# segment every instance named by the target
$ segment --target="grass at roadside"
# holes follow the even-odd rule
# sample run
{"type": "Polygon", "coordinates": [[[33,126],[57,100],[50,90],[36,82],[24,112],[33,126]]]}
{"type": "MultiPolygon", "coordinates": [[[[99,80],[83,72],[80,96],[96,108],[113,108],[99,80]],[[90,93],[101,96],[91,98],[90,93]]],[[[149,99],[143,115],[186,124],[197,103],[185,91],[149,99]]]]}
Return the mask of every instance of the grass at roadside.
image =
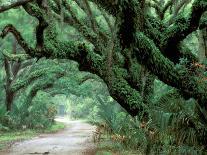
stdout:
{"type": "MultiPolygon", "coordinates": [[[[44,130],[42,130],[42,133],[54,133],[60,131],[60,130],[65,128],[65,127],[64,123],[60,122],[56,122],[55,124],[48,128],[44,130]]],[[[41,132],[40,131],[40,133],[41,133],[41,132]]]]}
{"type": "Polygon", "coordinates": [[[142,155],[141,151],[128,149],[125,147],[120,143],[112,141],[108,136],[104,135],[102,135],[102,137],[101,141],[97,143],[97,150],[96,155],[142,155]]]}
{"type": "Polygon", "coordinates": [[[50,127],[43,130],[25,129],[27,130],[17,131],[11,130],[4,132],[0,131],[0,150],[1,150],[9,146],[15,142],[25,140],[30,139],[36,136],[37,136],[42,133],[54,133],[64,128],[65,127],[64,123],[57,122],[55,123],[50,127]]]}

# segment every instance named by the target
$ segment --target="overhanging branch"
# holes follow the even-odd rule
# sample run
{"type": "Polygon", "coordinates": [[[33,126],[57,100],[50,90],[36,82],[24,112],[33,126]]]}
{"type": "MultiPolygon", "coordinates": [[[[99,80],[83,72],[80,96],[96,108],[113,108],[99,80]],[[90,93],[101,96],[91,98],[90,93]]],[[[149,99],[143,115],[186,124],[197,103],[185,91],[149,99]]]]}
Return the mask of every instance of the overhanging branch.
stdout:
{"type": "Polygon", "coordinates": [[[21,47],[25,50],[26,54],[29,54],[31,56],[35,56],[35,50],[30,47],[23,38],[19,31],[11,24],[10,24],[6,26],[5,26],[3,30],[2,29],[2,33],[0,33],[0,37],[3,38],[4,38],[9,34],[7,33],[12,33],[21,47]]]}
{"type": "Polygon", "coordinates": [[[167,84],[176,88],[180,90],[182,90],[183,95],[186,97],[194,97],[197,101],[198,99],[200,106],[204,106],[207,99],[207,84],[205,80],[201,80],[203,79],[197,75],[191,75],[187,68],[178,69],[171,61],[163,56],[159,50],[155,45],[152,40],[151,40],[141,33],[137,33],[137,48],[134,49],[136,53],[137,58],[141,64],[145,65],[148,69],[162,81],[167,84]]]}
{"type": "Polygon", "coordinates": [[[18,7],[25,4],[34,1],[32,0],[18,0],[17,2],[13,2],[12,4],[4,6],[0,6],[0,13],[1,13],[8,10],[13,8],[18,7]]]}
{"type": "Polygon", "coordinates": [[[162,44],[164,48],[164,49],[168,50],[168,47],[174,46],[174,47],[178,45],[181,41],[185,39],[187,35],[191,34],[194,31],[198,29],[201,17],[206,10],[207,12],[207,1],[205,0],[196,0],[193,4],[192,11],[188,18],[181,17],[177,19],[173,25],[164,32],[164,38],[161,39],[162,44]]]}

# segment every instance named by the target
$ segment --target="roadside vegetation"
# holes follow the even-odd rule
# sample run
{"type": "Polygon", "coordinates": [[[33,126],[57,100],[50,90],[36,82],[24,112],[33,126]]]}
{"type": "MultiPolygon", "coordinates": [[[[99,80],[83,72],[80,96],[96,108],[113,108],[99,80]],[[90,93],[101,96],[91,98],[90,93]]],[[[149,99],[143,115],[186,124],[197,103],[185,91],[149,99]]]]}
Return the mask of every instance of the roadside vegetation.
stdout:
{"type": "Polygon", "coordinates": [[[47,128],[43,129],[33,129],[15,130],[9,130],[9,129],[5,131],[5,130],[0,131],[0,150],[5,149],[9,147],[16,142],[19,142],[25,140],[31,139],[41,134],[52,133],[58,132],[59,131],[63,129],[64,129],[65,126],[64,123],[56,122],[53,125],[47,128]]]}

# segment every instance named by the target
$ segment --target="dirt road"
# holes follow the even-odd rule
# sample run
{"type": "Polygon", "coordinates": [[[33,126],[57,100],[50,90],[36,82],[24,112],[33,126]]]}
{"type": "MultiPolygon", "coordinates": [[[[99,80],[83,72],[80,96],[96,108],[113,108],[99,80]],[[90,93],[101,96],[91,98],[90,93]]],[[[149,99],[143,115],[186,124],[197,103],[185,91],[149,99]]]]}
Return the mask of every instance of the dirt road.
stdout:
{"type": "Polygon", "coordinates": [[[54,134],[44,134],[31,140],[15,143],[9,150],[3,153],[0,153],[0,155],[39,155],[37,154],[44,155],[95,155],[95,146],[93,143],[92,136],[93,132],[95,129],[95,127],[81,121],[68,121],[64,119],[59,119],[57,120],[63,122],[66,124],[66,128],[64,130],[54,134]]]}

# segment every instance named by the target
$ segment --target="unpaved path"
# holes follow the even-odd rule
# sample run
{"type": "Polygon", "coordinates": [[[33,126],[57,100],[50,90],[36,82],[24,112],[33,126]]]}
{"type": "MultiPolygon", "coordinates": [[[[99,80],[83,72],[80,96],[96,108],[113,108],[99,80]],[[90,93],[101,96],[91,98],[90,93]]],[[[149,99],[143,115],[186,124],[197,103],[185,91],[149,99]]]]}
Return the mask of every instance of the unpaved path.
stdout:
{"type": "Polygon", "coordinates": [[[15,143],[8,151],[0,153],[0,155],[36,155],[40,154],[47,155],[45,154],[52,155],[95,155],[95,145],[93,144],[92,137],[93,132],[95,129],[95,127],[81,121],[67,121],[63,119],[59,119],[57,120],[63,122],[66,124],[66,128],[64,130],[54,134],[44,134],[31,140],[15,143]]]}

